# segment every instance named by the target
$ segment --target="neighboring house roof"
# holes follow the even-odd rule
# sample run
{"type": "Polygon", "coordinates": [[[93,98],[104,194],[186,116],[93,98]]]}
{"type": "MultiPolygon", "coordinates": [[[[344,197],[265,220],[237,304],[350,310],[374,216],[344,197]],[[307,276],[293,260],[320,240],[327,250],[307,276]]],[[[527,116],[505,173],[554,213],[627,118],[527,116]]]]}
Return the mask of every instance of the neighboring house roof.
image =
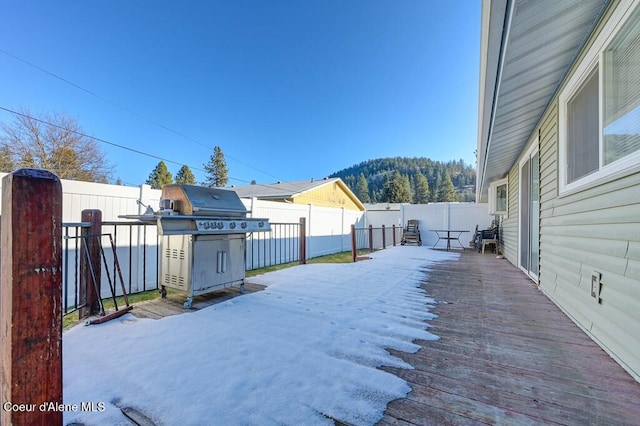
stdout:
{"type": "Polygon", "coordinates": [[[552,99],[610,0],[536,0],[482,0],[481,58],[479,113],[477,187],[478,201],[486,201],[488,184],[492,181],[504,177],[514,164],[552,99]]]}
{"type": "Polygon", "coordinates": [[[311,180],[288,182],[282,182],[263,184],[257,184],[241,186],[234,186],[227,188],[235,191],[240,198],[256,198],[264,200],[293,200],[327,185],[337,185],[353,203],[357,205],[360,210],[365,210],[364,206],[343,181],[339,178],[325,178],[318,180],[311,180]]]}

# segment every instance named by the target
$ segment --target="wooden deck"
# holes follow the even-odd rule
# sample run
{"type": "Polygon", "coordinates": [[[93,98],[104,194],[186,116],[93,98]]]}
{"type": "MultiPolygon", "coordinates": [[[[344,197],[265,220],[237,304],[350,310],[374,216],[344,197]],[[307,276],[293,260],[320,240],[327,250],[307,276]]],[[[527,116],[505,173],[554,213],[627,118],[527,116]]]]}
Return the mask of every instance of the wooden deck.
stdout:
{"type": "Polygon", "coordinates": [[[142,318],[146,318],[157,319],[168,316],[194,312],[214,304],[220,303],[243,294],[251,293],[263,290],[265,286],[247,282],[244,287],[244,291],[242,294],[238,287],[232,287],[221,290],[193,298],[192,309],[183,308],[186,297],[183,293],[174,293],[170,292],[166,298],[159,298],[148,301],[137,303],[131,313],[137,317],[142,318]]]}
{"type": "Polygon", "coordinates": [[[440,263],[434,266],[424,286],[429,295],[440,302],[433,312],[440,317],[430,322],[430,331],[441,337],[438,341],[418,342],[424,348],[415,354],[392,352],[414,366],[415,370],[384,368],[409,382],[413,390],[406,398],[390,402],[380,425],[450,425],[486,424],[530,425],[549,424],[578,425],[640,425],[640,385],[587,336],[539,290],[531,280],[505,260],[490,254],[483,255],[467,250],[458,261],[440,263]]]}

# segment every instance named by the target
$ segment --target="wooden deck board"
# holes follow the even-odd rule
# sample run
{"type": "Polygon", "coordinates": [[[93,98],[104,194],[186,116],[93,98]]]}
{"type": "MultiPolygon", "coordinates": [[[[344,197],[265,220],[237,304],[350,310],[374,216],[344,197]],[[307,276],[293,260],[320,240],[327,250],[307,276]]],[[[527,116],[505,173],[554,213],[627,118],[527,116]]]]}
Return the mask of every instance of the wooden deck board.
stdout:
{"type": "Polygon", "coordinates": [[[168,316],[194,312],[198,310],[214,304],[220,303],[238,296],[263,290],[265,286],[248,282],[244,286],[244,293],[240,293],[239,287],[232,287],[200,296],[194,297],[191,309],[185,309],[183,305],[187,295],[180,293],[171,293],[165,298],[159,298],[135,304],[132,314],[140,318],[144,318],[157,319],[168,316]]]}
{"type": "MultiPolygon", "coordinates": [[[[560,424],[565,425],[640,425],[640,384],[634,380],[550,301],[537,288],[521,271],[494,255],[465,251],[458,261],[443,262],[424,269],[428,275],[423,287],[438,303],[432,311],[439,317],[427,322],[429,330],[441,338],[436,341],[417,341],[423,347],[418,353],[410,354],[389,350],[392,354],[412,365],[415,369],[382,368],[408,381],[413,390],[406,398],[390,402],[379,424],[404,426],[421,425],[476,425],[495,424],[518,425],[560,424]]],[[[240,295],[236,287],[194,298],[193,308],[189,310],[183,308],[184,295],[174,294],[166,298],[137,304],[132,312],[139,317],[154,318],[192,312],[240,295]]],[[[263,290],[263,286],[246,283],[246,293],[263,290]]]]}
{"type": "Polygon", "coordinates": [[[435,264],[425,270],[428,276],[423,287],[438,303],[433,311],[439,317],[428,322],[429,331],[441,337],[436,341],[417,341],[423,348],[414,354],[390,351],[413,366],[414,370],[383,368],[407,380],[413,390],[407,397],[390,403],[380,424],[384,425],[549,424],[578,425],[592,424],[613,425],[640,425],[640,385],[586,335],[521,272],[506,261],[490,254],[481,255],[473,251],[465,251],[458,260],[435,264]]]}

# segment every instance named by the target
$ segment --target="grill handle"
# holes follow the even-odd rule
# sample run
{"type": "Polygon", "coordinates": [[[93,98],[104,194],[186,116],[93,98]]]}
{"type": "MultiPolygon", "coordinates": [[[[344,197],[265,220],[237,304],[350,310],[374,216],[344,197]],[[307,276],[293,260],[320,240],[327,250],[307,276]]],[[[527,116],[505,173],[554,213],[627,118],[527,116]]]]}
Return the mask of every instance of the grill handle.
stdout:
{"type": "Polygon", "coordinates": [[[227,252],[225,251],[218,251],[217,254],[217,273],[226,273],[227,269],[227,252]]]}

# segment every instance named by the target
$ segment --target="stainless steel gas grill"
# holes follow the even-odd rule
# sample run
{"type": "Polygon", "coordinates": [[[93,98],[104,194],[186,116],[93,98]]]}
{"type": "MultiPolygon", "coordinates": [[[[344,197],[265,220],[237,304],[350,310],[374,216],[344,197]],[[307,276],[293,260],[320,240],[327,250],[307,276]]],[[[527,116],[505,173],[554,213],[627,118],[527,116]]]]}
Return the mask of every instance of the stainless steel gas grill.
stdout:
{"type": "Polygon", "coordinates": [[[245,207],[235,191],[189,185],[174,184],[163,186],[160,209],[151,216],[144,216],[156,221],[160,238],[160,262],[159,281],[163,298],[167,288],[175,289],[188,294],[184,304],[185,308],[191,308],[193,297],[236,285],[243,289],[245,278],[245,259],[246,237],[248,233],[270,231],[269,219],[249,218],[245,207]]]}

